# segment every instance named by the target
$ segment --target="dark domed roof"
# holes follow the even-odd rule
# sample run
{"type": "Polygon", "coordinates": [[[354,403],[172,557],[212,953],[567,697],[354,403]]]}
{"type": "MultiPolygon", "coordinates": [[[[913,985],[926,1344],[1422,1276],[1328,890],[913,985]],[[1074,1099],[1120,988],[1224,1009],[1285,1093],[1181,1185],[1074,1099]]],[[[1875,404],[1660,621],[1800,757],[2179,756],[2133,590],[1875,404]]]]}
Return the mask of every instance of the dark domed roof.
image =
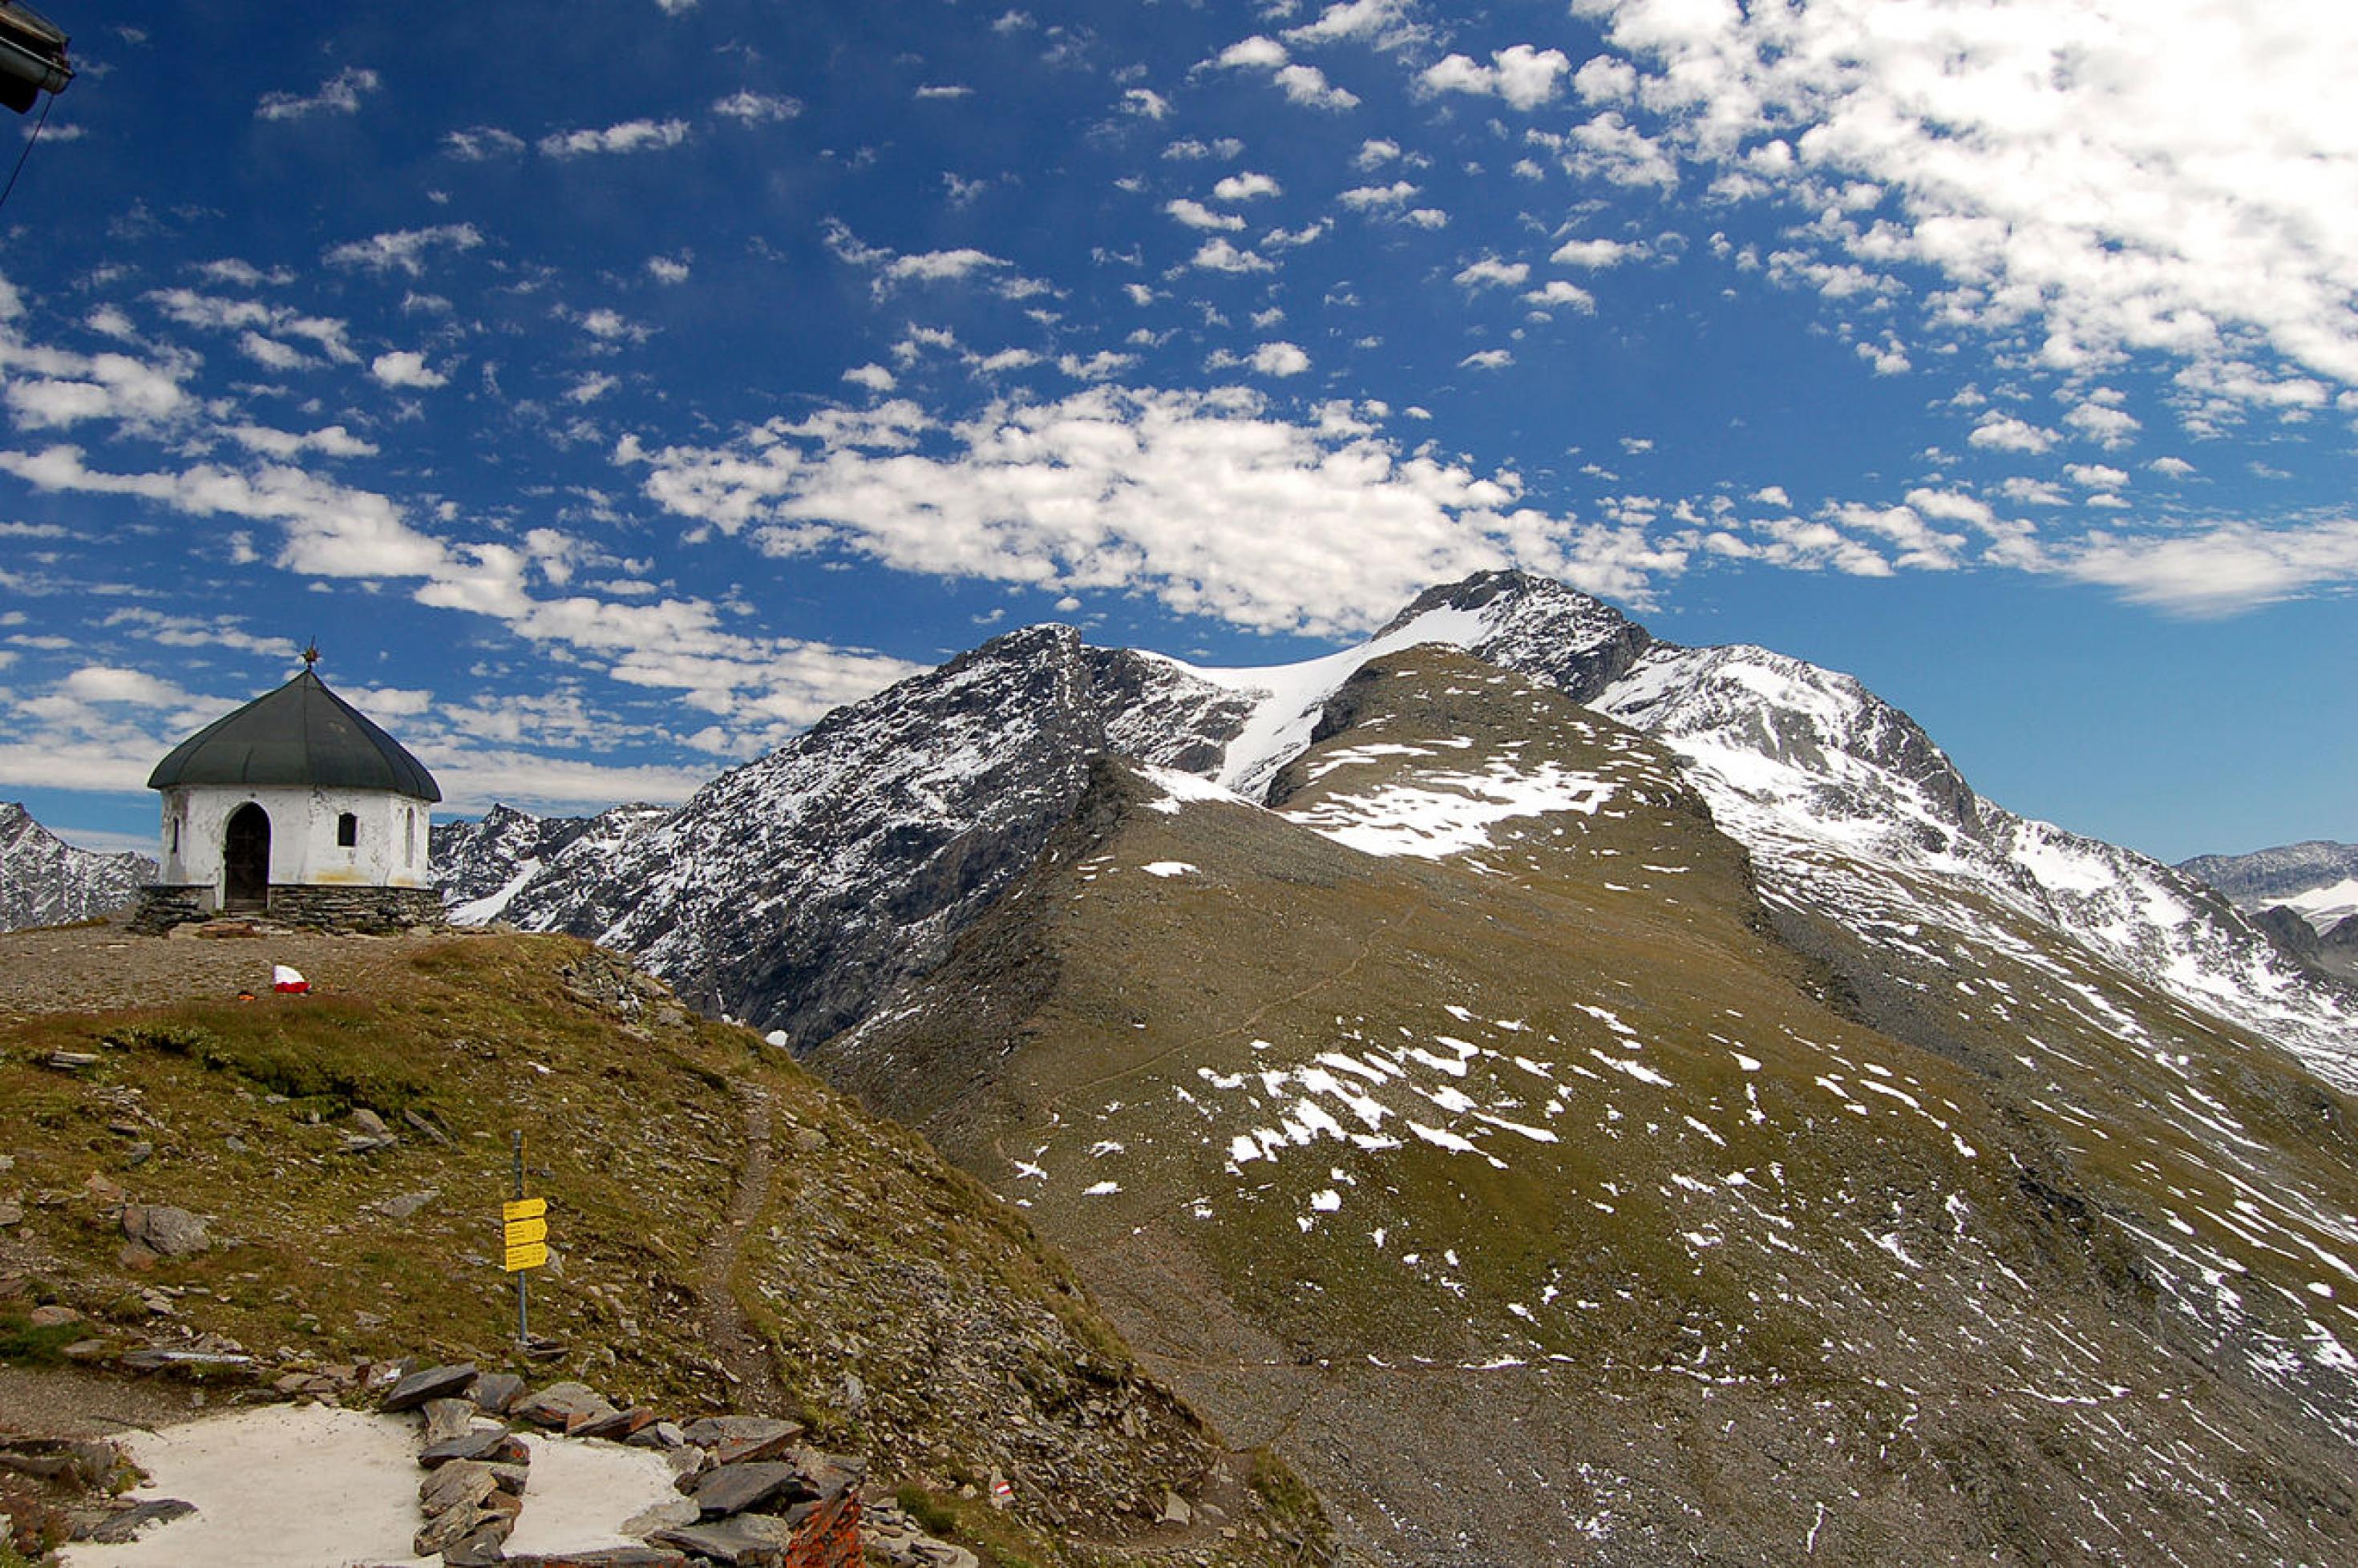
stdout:
{"type": "Polygon", "coordinates": [[[203,729],[169,752],[151,773],[147,786],[157,790],[190,785],[301,785],[388,790],[430,802],[440,801],[441,793],[429,773],[390,735],[328,688],[308,667],[287,685],[258,698],[203,729]]]}

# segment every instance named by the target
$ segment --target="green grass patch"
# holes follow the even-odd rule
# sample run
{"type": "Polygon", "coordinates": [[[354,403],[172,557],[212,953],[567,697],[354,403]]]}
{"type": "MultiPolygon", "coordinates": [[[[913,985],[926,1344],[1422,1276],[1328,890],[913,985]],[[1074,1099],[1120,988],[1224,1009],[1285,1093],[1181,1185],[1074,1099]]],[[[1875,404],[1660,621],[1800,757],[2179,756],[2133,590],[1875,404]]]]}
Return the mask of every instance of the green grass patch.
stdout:
{"type": "Polygon", "coordinates": [[[19,1305],[0,1306],[0,1363],[26,1366],[53,1366],[64,1364],[64,1346],[91,1336],[91,1326],[83,1322],[37,1327],[29,1322],[29,1313],[19,1305]]]}
{"type": "Polygon", "coordinates": [[[1050,1547],[1011,1518],[982,1499],[963,1498],[911,1484],[896,1489],[894,1501],[930,1536],[968,1546],[995,1568],[1036,1568],[1057,1560],[1050,1547]]]}

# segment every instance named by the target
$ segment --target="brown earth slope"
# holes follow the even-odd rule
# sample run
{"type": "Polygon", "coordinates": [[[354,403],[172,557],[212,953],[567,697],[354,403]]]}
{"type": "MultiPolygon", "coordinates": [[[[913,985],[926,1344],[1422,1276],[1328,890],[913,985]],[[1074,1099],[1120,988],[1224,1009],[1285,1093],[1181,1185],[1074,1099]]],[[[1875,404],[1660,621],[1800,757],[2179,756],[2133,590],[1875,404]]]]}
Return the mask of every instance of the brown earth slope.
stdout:
{"type": "Polygon", "coordinates": [[[1746,859],[1645,738],[1462,655],[1422,650],[1379,662],[1347,687],[1272,810],[1168,797],[1152,780],[1109,762],[1043,864],[963,940],[948,967],[821,1052],[818,1064],[1017,1201],[1069,1254],[1146,1359],[1231,1433],[1277,1446],[1323,1492],[1356,1559],[1378,1563],[2333,1563],[2358,1560],[2358,1496],[2347,1480],[2353,1400],[2337,1269],[2357,1175],[2347,1105],[2278,1052],[2069,954],[2033,949],[2012,972],[1968,975],[1954,1003],[1901,986],[1920,1016],[1898,1034],[1875,1027],[1864,979],[1788,945],[1755,894],[1746,859]],[[1484,831],[1447,849],[1432,826],[1488,815],[1484,831]],[[1433,858],[1366,853],[1422,834],[1433,858]]]}

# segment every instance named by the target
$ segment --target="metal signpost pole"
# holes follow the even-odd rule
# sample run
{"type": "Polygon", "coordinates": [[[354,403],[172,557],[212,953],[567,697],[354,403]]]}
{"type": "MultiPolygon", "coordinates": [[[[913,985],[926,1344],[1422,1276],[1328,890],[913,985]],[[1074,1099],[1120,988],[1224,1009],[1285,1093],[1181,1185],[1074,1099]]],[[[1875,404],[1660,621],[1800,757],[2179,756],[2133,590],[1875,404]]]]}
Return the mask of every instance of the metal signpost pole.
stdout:
{"type": "MultiPolygon", "coordinates": [[[[528,1327],[528,1270],[516,1270],[515,1274],[517,1287],[518,1346],[528,1348],[531,1343],[528,1327]]],[[[519,1129],[514,1134],[514,1198],[520,1203],[525,1197],[524,1135],[519,1129]]]]}

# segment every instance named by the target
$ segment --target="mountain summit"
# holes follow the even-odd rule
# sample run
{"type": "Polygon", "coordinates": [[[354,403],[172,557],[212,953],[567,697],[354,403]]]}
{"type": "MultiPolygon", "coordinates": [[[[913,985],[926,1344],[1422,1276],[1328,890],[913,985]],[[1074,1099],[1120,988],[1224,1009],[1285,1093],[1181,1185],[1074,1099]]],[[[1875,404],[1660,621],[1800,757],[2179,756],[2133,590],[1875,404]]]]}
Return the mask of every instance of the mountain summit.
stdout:
{"type": "Polygon", "coordinates": [[[1316,1483],[1358,1560],[1387,1564],[1540,1561],[2236,1562],[2358,1556],[2358,1494],[2343,1479],[2358,1425],[2358,1122],[2350,996],[2306,975],[2223,899],[2179,872],[1985,801],[1921,728],[1851,678],[1755,647],[1679,648],[1560,583],[1490,573],[1426,593],[1362,647],[1295,665],[1223,670],[1087,644],[1059,626],[1017,632],[863,702],[613,840],[577,839],[521,881],[508,914],[630,948],[706,1008],[743,1016],[930,1139],[1065,1245],[1127,1336],[1236,1443],[1275,1446],[1316,1483]]]}

